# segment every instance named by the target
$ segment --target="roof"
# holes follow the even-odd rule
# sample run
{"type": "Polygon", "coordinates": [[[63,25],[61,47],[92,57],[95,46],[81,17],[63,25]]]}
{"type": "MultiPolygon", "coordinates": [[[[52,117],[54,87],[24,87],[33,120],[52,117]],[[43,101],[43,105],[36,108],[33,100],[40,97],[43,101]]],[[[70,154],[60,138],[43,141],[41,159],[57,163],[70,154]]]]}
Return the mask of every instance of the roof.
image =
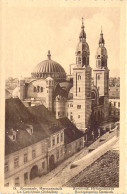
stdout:
{"type": "Polygon", "coordinates": [[[42,124],[44,124],[42,125],[46,128],[48,129],[46,129],[49,135],[53,134],[54,133],[55,133],[61,129],[65,128],[64,127],[60,122],[60,121],[56,119],[54,114],[52,112],[48,111],[48,110],[44,105],[40,105],[38,106],[28,107],[29,112],[36,118],[36,121],[42,124]]]}
{"type": "Polygon", "coordinates": [[[103,46],[99,47],[98,48],[96,54],[96,56],[100,55],[100,56],[104,55],[102,56],[107,56],[107,49],[103,46]]]}
{"type": "Polygon", "coordinates": [[[76,128],[76,126],[67,118],[63,118],[59,119],[61,123],[65,126],[64,135],[64,140],[65,144],[71,143],[71,142],[75,141],[75,140],[80,138],[83,137],[83,132],[82,132],[76,128]]]}
{"type": "Polygon", "coordinates": [[[17,98],[6,99],[5,116],[5,155],[11,154],[12,153],[29,146],[40,141],[61,130],[63,127],[58,120],[56,120],[54,116],[42,105],[41,106],[28,108],[24,106],[22,102],[17,98]],[[8,135],[12,129],[16,131],[17,135],[16,141],[12,142],[8,136],[8,135]],[[26,131],[26,127],[27,129],[29,124],[33,126],[33,134],[31,135],[26,131]]]}
{"type": "Polygon", "coordinates": [[[103,33],[101,31],[99,42],[99,44],[104,44],[105,42],[103,37],[103,33]]]}
{"type": "Polygon", "coordinates": [[[54,94],[55,92],[55,96],[59,95],[63,97],[66,97],[67,99],[68,95],[68,94],[70,90],[73,86],[73,84],[72,83],[68,81],[63,81],[65,82],[62,82],[58,84],[57,85],[54,94]]]}
{"type": "Polygon", "coordinates": [[[50,76],[56,78],[66,78],[66,74],[64,68],[58,63],[52,60],[51,61],[51,56],[49,52],[48,55],[48,59],[43,61],[36,65],[36,66],[31,74],[32,74],[32,77],[37,77],[42,78],[40,77],[45,77],[45,78],[50,76]]]}

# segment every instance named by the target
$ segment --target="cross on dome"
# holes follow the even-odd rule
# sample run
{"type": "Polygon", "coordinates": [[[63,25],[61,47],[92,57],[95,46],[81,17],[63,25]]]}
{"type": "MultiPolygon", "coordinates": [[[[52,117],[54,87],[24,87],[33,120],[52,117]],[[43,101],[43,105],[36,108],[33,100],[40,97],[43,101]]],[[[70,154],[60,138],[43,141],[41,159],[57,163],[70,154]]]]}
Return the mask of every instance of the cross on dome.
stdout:
{"type": "Polygon", "coordinates": [[[49,61],[51,58],[50,50],[48,50],[48,54],[47,55],[49,61]]]}

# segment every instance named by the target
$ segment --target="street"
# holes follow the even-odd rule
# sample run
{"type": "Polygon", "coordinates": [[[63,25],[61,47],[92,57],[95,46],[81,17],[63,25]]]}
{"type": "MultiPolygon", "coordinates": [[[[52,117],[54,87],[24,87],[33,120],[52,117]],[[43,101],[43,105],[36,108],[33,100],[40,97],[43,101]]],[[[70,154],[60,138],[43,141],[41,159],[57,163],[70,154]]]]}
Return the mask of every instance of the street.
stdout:
{"type": "Polygon", "coordinates": [[[86,147],[79,152],[75,154],[71,157],[64,161],[57,167],[46,175],[42,176],[43,177],[38,177],[32,180],[30,184],[31,185],[47,187],[52,186],[50,187],[57,186],[62,186],[71,179],[77,175],[88,166],[98,159],[100,157],[109,150],[116,143],[118,139],[116,136],[116,130],[115,130],[110,133],[108,132],[106,133],[98,139],[92,144],[88,147],[86,147]],[[74,168],[70,168],[74,165],[77,166],[74,168]]]}

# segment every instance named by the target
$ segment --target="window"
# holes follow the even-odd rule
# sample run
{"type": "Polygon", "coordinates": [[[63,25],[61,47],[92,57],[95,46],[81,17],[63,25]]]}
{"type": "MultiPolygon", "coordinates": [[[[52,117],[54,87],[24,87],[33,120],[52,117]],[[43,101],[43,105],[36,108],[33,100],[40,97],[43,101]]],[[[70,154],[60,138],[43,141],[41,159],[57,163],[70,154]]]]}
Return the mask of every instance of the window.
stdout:
{"type": "Polygon", "coordinates": [[[39,92],[39,88],[41,87],[37,86],[37,92],[39,92]]]}
{"type": "Polygon", "coordinates": [[[4,185],[5,187],[9,186],[9,182],[4,185]]]}
{"type": "Polygon", "coordinates": [[[9,171],[9,163],[8,162],[9,161],[5,162],[5,173],[9,171]]]}
{"type": "Polygon", "coordinates": [[[114,102],[114,106],[116,106],[116,102],[114,102]]]}
{"type": "Polygon", "coordinates": [[[16,187],[19,186],[19,177],[15,178],[15,185],[16,187]]]}
{"type": "Polygon", "coordinates": [[[118,107],[120,107],[120,102],[118,102],[118,107]]]}
{"type": "Polygon", "coordinates": [[[24,155],[24,165],[28,160],[28,154],[26,152],[24,155]]]}
{"type": "Polygon", "coordinates": [[[19,166],[19,157],[16,157],[14,160],[14,168],[20,167],[19,166]]]}
{"type": "Polygon", "coordinates": [[[63,141],[63,133],[61,133],[61,141],[63,141]]]}
{"type": "Polygon", "coordinates": [[[100,67],[100,60],[98,60],[98,67],[100,67]]]}
{"type": "MultiPolygon", "coordinates": [[[[45,145],[46,144],[42,143],[42,153],[46,152],[45,151],[45,145]]],[[[48,141],[48,145],[49,143],[51,141],[48,141]]],[[[50,147],[49,144],[48,146],[50,147]]]]}
{"type": "Polygon", "coordinates": [[[78,115],[78,118],[80,118],[80,115],[78,115]]]}
{"type": "Polygon", "coordinates": [[[24,173],[24,183],[27,184],[28,182],[28,172],[24,173]]]}
{"type": "Polygon", "coordinates": [[[81,109],[81,105],[77,105],[77,109],[81,109]]]}
{"type": "Polygon", "coordinates": [[[98,80],[100,80],[100,75],[98,75],[98,80]]]}
{"type": "Polygon", "coordinates": [[[43,87],[41,87],[41,92],[43,92],[43,87]]]}
{"type": "Polygon", "coordinates": [[[81,62],[81,58],[79,56],[78,61],[79,65],[81,62]]]}
{"type": "Polygon", "coordinates": [[[36,92],[36,87],[34,87],[34,92],[36,92]]]}
{"type": "Polygon", "coordinates": [[[56,156],[58,160],[59,158],[59,150],[58,149],[56,156]]]}
{"type": "Polygon", "coordinates": [[[63,155],[63,149],[61,147],[60,154],[61,158],[63,155]]]}
{"type": "Polygon", "coordinates": [[[73,107],[73,104],[71,102],[70,107],[73,107]]]}
{"type": "Polygon", "coordinates": [[[36,156],[36,151],[34,150],[32,150],[32,158],[35,158],[36,156]]]}
{"type": "Polygon", "coordinates": [[[59,133],[57,136],[57,145],[59,142],[59,133]]]}
{"type": "Polygon", "coordinates": [[[82,147],[82,141],[80,139],[80,147],[82,147]]]}
{"type": "Polygon", "coordinates": [[[43,161],[42,164],[42,169],[45,169],[45,161],[43,161]]]}
{"type": "Polygon", "coordinates": [[[80,86],[79,88],[79,93],[80,91],[80,86]]]}
{"type": "MultiPolygon", "coordinates": [[[[52,147],[51,146],[51,142],[52,141],[48,140],[48,148],[52,147]]],[[[42,153],[43,151],[43,145],[42,147],[42,153]]]]}
{"type": "Polygon", "coordinates": [[[58,116],[60,116],[60,112],[58,112],[58,116]]]}
{"type": "Polygon", "coordinates": [[[81,76],[79,74],[78,76],[78,80],[81,80],[81,76]]]}
{"type": "Polygon", "coordinates": [[[55,137],[53,137],[52,142],[53,147],[55,144],[55,137]]]}
{"type": "Polygon", "coordinates": [[[17,133],[13,134],[13,135],[12,137],[14,142],[16,139],[16,134],[17,133]]]}

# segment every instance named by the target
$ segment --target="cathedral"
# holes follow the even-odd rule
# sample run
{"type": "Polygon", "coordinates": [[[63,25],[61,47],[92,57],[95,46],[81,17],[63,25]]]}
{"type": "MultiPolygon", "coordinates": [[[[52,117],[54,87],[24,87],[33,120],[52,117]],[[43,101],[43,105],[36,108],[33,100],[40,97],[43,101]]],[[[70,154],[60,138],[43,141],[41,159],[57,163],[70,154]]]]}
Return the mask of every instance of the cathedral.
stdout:
{"type": "Polygon", "coordinates": [[[23,103],[27,106],[36,106],[42,104],[50,111],[56,115],[56,119],[59,119],[67,117],[71,122],[73,122],[78,129],[84,132],[89,126],[91,121],[107,120],[109,113],[109,70],[107,64],[108,55],[105,46],[105,40],[104,40],[102,31],[101,29],[100,37],[96,54],[95,58],[96,62],[96,67],[93,71],[93,81],[92,78],[92,69],[89,63],[90,51],[89,46],[86,39],[86,34],[84,28],[84,24],[82,20],[81,31],[79,35],[79,41],[77,45],[75,54],[76,60],[71,75],[67,76],[65,71],[63,67],[58,63],[52,60],[50,51],[48,50],[47,59],[39,63],[34,69],[31,74],[31,79],[20,79],[17,87],[13,92],[13,97],[19,97],[23,103]]]}

